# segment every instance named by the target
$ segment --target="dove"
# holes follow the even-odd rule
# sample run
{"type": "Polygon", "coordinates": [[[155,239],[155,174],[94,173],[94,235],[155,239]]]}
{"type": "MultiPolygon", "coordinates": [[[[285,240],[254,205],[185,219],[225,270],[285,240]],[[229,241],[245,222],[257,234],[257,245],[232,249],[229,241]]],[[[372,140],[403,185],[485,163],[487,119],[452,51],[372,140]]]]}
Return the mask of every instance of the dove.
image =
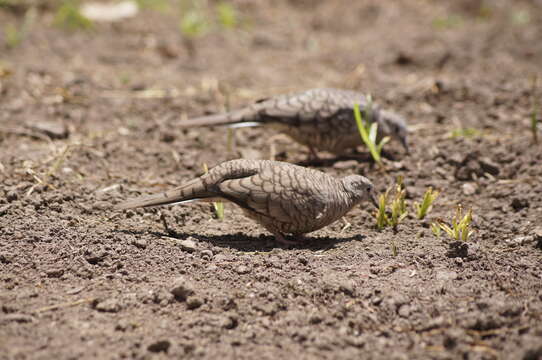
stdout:
{"type": "Polygon", "coordinates": [[[278,242],[289,244],[304,241],[303,235],[322,228],[341,218],[354,207],[364,201],[370,201],[378,208],[373,183],[362,175],[351,175],[340,178],[336,178],[320,171],[280,161],[237,159],[224,162],[214,167],[207,173],[176,188],[156,194],[129,200],[116,206],[118,210],[183,203],[194,201],[228,201],[240,207],[247,217],[254,220],[275,236],[278,242]],[[286,240],[285,234],[293,234],[294,241],[286,240]]]}
{"type": "Polygon", "coordinates": [[[282,95],[258,101],[244,108],[230,112],[188,119],[179,123],[180,128],[221,125],[227,125],[233,127],[266,126],[276,129],[280,132],[286,134],[299,143],[307,146],[312,156],[317,158],[317,151],[327,151],[337,155],[343,154],[346,150],[355,148],[362,143],[353,112],[354,105],[358,104],[364,120],[378,123],[377,141],[386,136],[399,141],[408,154],[407,126],[403,117],[391,111],[385,110],[374,104],[363,94],[353,91],[329,88],[318,88],[297,93],[282,95]]]}

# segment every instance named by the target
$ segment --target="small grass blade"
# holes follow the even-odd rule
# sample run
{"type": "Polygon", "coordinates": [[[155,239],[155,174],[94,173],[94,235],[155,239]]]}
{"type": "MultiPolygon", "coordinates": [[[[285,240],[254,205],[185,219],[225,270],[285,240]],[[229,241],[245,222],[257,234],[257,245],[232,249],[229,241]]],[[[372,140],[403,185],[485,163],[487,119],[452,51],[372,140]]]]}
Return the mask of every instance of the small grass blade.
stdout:
{"type": "Polygon", "coordinates": [[[438,238],[440,238],[441,232],[441,228],[438,223],[434,222],[432,222],[431,225],[431,230],[434,235],[438,238]]]}
{"type": "Polygon", "coordinates": [[[380,194],[379,197],[379,207],[377,213],[377,228],[379,231],[385,228],[388,224],[389,220],[386,213],[386,209],[387,201],[389,190],[384,193],[385,194],[380,194]]]}
{"type": "MultiPolygon", "coordinates": [[[[224,203],[220,201],[218,202],[214,202],[212,203],[213,205],[214,212],[217,219],[222,221],[224,218],[224,203]]],[[[209,173],[208,172],[208,167],[206,163],[203,163],[203,167],[202,165],[205,174],[209,173]]]]}
{"type": "Polygon", "coordinates": [[[456,213],[452,220],[452,225],[451,227],[439,220],[437,225],[448,234],[451,239],[458,241],[468,241],[470,237],[473,233],[470,229],[470,225],[472,221],[472,207],[463,217],[462,212],[462,206],[458,205],[456,209],[456,213]]]}
{"type": "MultiPolygon", "coordinates": [[[[372,157],[377,164],[381,166],[382,165],[381,154],[383,146],[389,141],[388,137],[383,138],[378,144],[377,139],[378,123],[369,123],[365,124],[358,104],[355,104],[353,110],[355,119],[361,138],[363,142],[367,147],[372,157]]],[[[369,97],[369,101],[366,107],[365,113],[370,114],[371,112],[371,103],[369,97]]],[[[370,119],[370,115],[367,115],[367,118],[370,119]]]]}
{"type": "Polygon", "coordinates": [[[429,187],[426,191],[423,198],[422,202],[420,205],[418,202],[414,202],[414,206],[417,216],[417,218],[421,220],[424,219],[427,214],[431,209],[433,203],[437,197],[438,197],[439,193],[438,191],[433,191],[432,187],[429,187]]]}

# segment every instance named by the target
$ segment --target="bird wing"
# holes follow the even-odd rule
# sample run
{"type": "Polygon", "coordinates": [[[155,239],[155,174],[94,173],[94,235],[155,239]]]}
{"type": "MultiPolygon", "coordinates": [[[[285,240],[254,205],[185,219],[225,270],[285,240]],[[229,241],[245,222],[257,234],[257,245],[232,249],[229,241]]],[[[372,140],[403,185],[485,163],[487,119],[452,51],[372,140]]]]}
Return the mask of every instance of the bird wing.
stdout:
{"type": "Polygon", "coordinates": [[[264,169],[253,176],[223,181],[219,186],[221,197],[233,202],[245,209],[280,222],[291,223],[300,223],[309,218],[320,218],[326,209],[326,204],[318,187],[313,184],[309,186],[292,181],[292,175],[282,177],[278,176],[268,169],[264,169]]]}

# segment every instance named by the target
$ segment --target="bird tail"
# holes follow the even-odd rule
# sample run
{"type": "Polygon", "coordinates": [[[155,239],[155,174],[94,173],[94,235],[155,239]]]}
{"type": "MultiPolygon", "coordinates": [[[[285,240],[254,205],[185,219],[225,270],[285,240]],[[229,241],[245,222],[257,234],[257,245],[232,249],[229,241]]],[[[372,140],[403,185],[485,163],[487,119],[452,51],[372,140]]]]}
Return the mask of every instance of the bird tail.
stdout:
{"type": "Polygon", "coordinates": [[[182,186],[174,189],[159,193],[128,200],[115,206],[115,210],[134,209],[132,208],[159,206],[171,204],[184,203],[216,197],[216,195],[208,190],[202,178],[197,178],[182,186]]]}
{"type": "Polygon", "coordinates": [[[258,114],[248,109],[239,110],[223,114],[218,114],[194,118],[179,122],[180,128],[200,127],[204,126],[227,125],[231,127],[236,127],[259,126],[260,124],[258,114]]]}

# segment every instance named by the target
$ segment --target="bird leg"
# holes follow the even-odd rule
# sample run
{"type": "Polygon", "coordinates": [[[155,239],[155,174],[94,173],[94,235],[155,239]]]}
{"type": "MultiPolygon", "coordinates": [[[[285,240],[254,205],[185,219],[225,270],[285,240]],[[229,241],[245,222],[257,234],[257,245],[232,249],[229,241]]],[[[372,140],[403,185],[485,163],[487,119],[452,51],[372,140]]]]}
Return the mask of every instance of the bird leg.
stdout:
{"type": "Polygon", "coordinates": [[[275,240],[279,243],[286,245],[296,245],[304,242],[306,239],[302,234],[296,235],[293,236],[295,237],[291,240],[286,239],[284,235],[277,231],[269,231],[275,236],[275,240]]]}
{"type": "Polygon", "coordinates": [[[309,145],[308,147],[309,151],[308,161],[311,162],[316,162],[320,161],[320,159],[316,150],[314,147],[309,145]]]}
{"type": "Polygon", "coordinates": [[[345,218],[347,217],[342,217],[341,220],[344,224],[344,225],[341,230],[340,233],[342,233],[347,230],[347,229],[351,227],[351,223],[345,218]]]}

